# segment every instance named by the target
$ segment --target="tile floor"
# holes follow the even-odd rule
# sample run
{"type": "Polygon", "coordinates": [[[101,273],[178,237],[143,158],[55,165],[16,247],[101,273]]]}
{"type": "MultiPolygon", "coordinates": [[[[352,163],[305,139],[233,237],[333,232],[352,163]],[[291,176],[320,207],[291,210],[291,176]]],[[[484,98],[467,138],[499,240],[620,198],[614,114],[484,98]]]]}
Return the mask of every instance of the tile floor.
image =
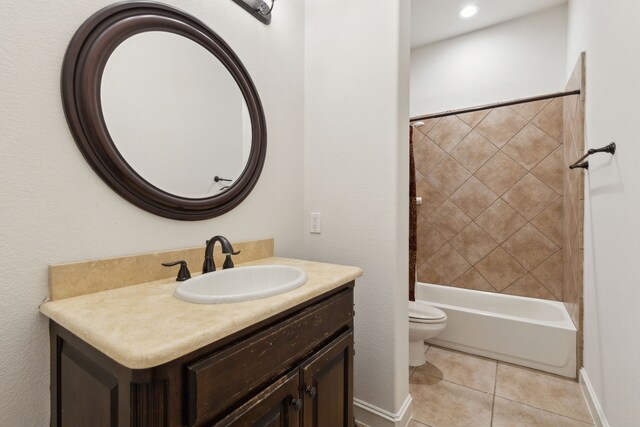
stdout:
{"type": "Polygon", "coordinates": [[[565,378],[485,358],[433,346],[427,346],[427,364],[418,368],[410,368],[410,392],[413,398],[414,416],[408,427],[481,427],[485,426],[506,427],[582,427],[594,425],[578,382],[565,378]]]}

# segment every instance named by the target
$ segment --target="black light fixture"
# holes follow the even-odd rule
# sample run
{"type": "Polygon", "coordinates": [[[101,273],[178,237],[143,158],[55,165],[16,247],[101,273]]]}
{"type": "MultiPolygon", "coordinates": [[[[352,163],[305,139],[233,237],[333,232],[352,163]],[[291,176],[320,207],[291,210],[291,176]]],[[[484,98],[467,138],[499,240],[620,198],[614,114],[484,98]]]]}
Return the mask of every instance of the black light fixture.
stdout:
{"type": "Polygon", "coordinates": [[[266,24],[270,24],[271,20],[271,14],[275,4],[275,0],[232,0],[235,2],[246,10],[257,19],[266,24]]]}

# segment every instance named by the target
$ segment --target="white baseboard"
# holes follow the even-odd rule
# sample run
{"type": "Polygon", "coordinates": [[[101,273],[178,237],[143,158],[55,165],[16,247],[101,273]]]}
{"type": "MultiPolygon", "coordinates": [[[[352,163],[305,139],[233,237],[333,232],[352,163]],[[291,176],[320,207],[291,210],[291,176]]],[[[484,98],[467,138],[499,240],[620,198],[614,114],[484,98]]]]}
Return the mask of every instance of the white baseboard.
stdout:
{"type": "Polygon", "coordinates": [[[579,370],[579,381],[588,406],[595,423],[596,427],[610,427],[607,421],[602,407],[597,397],[584,367],[579,370]]]}
{"type": "Polygon", "coordinates": [[[363,426],[372,427],[406,427],[409,423],[413,415],[412,406],[412,396],[409,394],[398,412],[394,414],[363,401],[354,398],[354,415],[357,422],[363,426]]]}

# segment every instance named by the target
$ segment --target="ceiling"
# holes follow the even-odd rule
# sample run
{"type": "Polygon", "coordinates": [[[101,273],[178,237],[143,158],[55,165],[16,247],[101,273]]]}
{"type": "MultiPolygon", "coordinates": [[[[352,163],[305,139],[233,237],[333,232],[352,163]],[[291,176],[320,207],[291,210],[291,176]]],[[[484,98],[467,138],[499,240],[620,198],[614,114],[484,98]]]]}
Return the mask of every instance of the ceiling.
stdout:
{"type": "Polygon", "coordinates": [[[416,47],[473,31],[536,12],[558,5],[566,3],[568,0],[411,0],[411,48],[416,47]],[[458,14],[461,9],[470,4],[476,5],[479,9],[476,15],[467,19],[460,18],[458,14]]]}

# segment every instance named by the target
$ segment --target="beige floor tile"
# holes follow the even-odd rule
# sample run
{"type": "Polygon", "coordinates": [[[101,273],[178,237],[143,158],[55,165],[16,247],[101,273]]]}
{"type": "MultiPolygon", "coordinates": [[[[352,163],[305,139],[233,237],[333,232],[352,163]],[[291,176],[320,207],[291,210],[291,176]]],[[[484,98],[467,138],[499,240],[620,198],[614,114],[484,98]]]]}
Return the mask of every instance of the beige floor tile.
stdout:
{"type": "Polygon", "coordinates": [[[493,411],[493,418],[492,427],[587,427],[592,425],[562,416],[498,397],[496,396],[493,411]]]}
{"type": "Polygon", "coordinates": [[[410,392],[413,398],[414,420],[435,427],[481,427],[490,425],[493,399],[492,395],[429,376],[416,370],[410,382],[410,392]]]}
{"type": "Polygon", "coordinates": [[[589,423],[593,422],[583,396],[579,384],[571,380],[526,368],[518,367],[501,363],[498,363],[496,390],[496,396],[502,397],[571,418],[589,423]]]}
{"type": "Polygon", "coordinates": [[[408,427],[432,427],[426,424],[422,423],[421,423],[413,419],[409,422],[408,427]]]}
{"type": "Polygon", "coordinates": [[[496,376],[496,361],[447,349],[431,346],[426,354],[427,362],[424,366],[415,369],[417,372],[438,378],[461,385],[489,393],[493,394],[496,376]]]}

